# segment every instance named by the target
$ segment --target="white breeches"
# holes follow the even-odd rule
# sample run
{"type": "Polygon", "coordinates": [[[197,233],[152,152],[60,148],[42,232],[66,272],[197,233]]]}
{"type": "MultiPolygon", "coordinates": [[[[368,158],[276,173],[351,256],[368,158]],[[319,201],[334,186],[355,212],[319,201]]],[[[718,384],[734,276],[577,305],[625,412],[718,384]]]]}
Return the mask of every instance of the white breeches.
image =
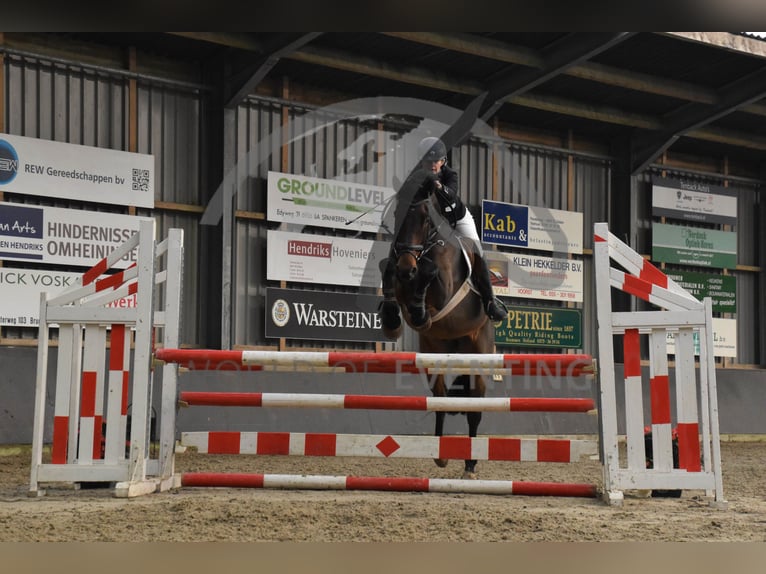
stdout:
{"type": "Polygon", "coordinates": [[[465,215],[462,219],[458,220],[455,227],[455,231],[462,237],[468,238],[474,241],[476,248],[481,256],[483,256],[483,252],[473,216],[470,211],[466,209],[465,215]]]}

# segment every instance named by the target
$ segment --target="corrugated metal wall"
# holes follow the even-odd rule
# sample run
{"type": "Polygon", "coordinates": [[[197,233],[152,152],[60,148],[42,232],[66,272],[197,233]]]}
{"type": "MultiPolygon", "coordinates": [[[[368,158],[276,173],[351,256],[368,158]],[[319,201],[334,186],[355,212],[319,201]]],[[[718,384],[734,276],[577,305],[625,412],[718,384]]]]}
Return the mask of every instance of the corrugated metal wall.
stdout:
{"type": "MultiPolygon", "coordinates": [[[[10,53],[5,58],[6,131],[10,134],[125,151],[128,147],[129,115],[129,83],[118,71],[111,72],[73,63],[69,64],[10,53]]],[[[156,164],[155,197],[157,201],[202,205],[201,187],[200,94],[198,90],[149,84],[138,78],[138,106],[137,152],[154,155],[156,164]]],[[[194,344],[198,341],[198,272],[196,263],[199,259],[197,236],[199,214],[155,210],[159,237],[164,237],[171,226],[185,229],[186,265],[184,283],[182,341],[194,344]]],[[[18,194],[6,194],[5,201],[111,213],[127,213],[126,207],[43,198],[18,194]]],[[[36,339],[36,329],[4,328],[4,337],[12,339],[36,339]]],[[[37,264],[3,261],[5,267],[40,268],[37,264]]],[[[77,268],[53,266],[56,270],[83,271],[77,268]]],[[[137,209],[136,215],[153,215],[149,210],[137,209]]]]}
{"type": "MultiPolygon", "coordinates": [[[[280,286],[275,282],[266,282],[266,230],[280,225],[262,218],[266,210],[266,178],[269,170],[309,175],[329,179],[340,177],[372,185],[392,185],[416,155],[417,141],[389,136],[397,127],[388,124],[379,132],[375,123],[342,119],[280,102],[252,97],[236,111],[236,133],[230,135],[234,143],[236,166],[227,166],[238,172],[236,208],[251,214],[238,216],[234,227],[233,304],[232,317],[233,345],[255,347],[276,345],[278,341],[264,337],[264,299],[266,286],[280,286]],[[283,138],[281,127],[283,107],[288,111],[289,125],[283,138]],[[370,156],[372,149],[378,149],[383,155],[370,156]]],[[[498,201],[584,212],[584,241],[587,249],[592,248],[592,226],[594,221],[606,221],[611,164],[605,159],[573,155],[572,167],[573,207],[569,207],[569,157],[565,150],[551,150],[499,140],[472,139],[451,152],[450,162],[460,173],[461,195],[479,223],[482,199],[493,198],[498,201]]],[[[372,344],[289,340],[285,345],[291,348],[370,348],[372,344]]],[[[585,303],[580,308],[590,308],[594,301],[590,255],[574,256],[585,261],[585,303]]],[[[595,352],[595,320],[583,312],[584,344],[587,352],[595,352]]],[[[287,282],[287,288],[356,293],[356,289],[287,282]]],[[[416,349],[416,336],[406,328],[403,337],[392,348],[416,349]]],[[[322,235],[354,235],[342,230],[311,228],[304,231],[322,235]]],[[[518,300],[514,304],[561,306],[555,302],[518,300]]],[[[281,224],[280,229],[297,231],[304,228],[281,224]]],[[[399,127],[404,134],[407,125],[399,127]]]]}
{"type": "MultiPolygon", "coordinates": [[[[239,346],[274,346],[277,341],[264,338],[263,302],[266,288],[266,229],[275,225],[266,222],[266,175],[269,170],[308,174],[328,179],[353,172],[356,182],[390,186],[416,151],[411,141],[389,136],[398,129],[405,134],[412,126],[387,124],[383,133],[373,121],[343,120],[315,109],[273,99],[251,98],[237,109],[232,133],[225,134],[237,159],[229,167],[237,172],[235,206],[240,212],[233,234],[232,275],[232,342],[239,346]],[[286,132],[281,131],[284,109],[289,120],[286,132]]],[[[120,70],[106,70],[87,65],[5,52],[5,130],[12,134],[120,150],[128,149],[129,117],[129,81],[120,70]]],[[[592,250],[592,223],[609,219],[611,168],[607,159],[558,150],[516,142],[474,139],[453,150],[450,162],[460,171],[462,195],[476,217],[480,214],[482,198],[582,212],[584,217],[584,247],[592,250]]],[[[156,156],[156,201],[204,207],[211,182],[207,181],[207,151],[201,128],[206,90],[168,84],[137,76],[137,150],[156,156]]],[[[200,343],[201,263],[204,257],[219,257],[200,244],[199,213],[168,208],[154,210],[161,236],[172,226],[185,229],[186,239],[182,341],[192,346],[200,343]]],[[[760,287],[759,274],[751,270],[737,270],[738,363],[761,363],[757,313],[760,287]]],[[[758,183],[732,178],[729,186],[738,191],[738,260],[741,265],[759,266],[760,190],[758,183]]],[[[631,236],[640,253],[651,254],[651,194],[650,173],[635,179],[632,198],[612,198],[633,207],[631,236]]],[[[6,201],[125,213],[124,207],[6,194],[6,201]]],[[[585,263],[585,311],[594,303],[592,260],[588,252],[581,257],[585,263]]],[[[584,312],[584,351],[594,352],[596,323],[592,313],[584,312]]],[[[314,348],[325,347],[366,348],[370,345],[307,341],[289,341],[287,346],[314,348]]],[[[5,327],[2,334],[9,339],[35,339],[34,329],[5,327]]],[[[678,171],[687,178],[720,185],[721,177],[678,171]]],[[[415,348],[411,331],[396,346],[415,348]]],[[[352,234],[342,230],[312,229],[314,234],[352,234]]],[[[518,300],[518,304],[555,305],[547,302],[518,300]]],[[[287,287],[310,289],[327,289],[299,283],[287,287]]],[[[331,290],[353,293],[353,289],[330,286],[331,290]]],[[[3,262],[7,266],[26,267],[25,263],[3,262]]],[[[149,210],[137,210],[138,215],[149,215],[149,210]]]]}
{"type": "MultiPolygon", "coordinates": [[[[701,267],[672,264],[667,269],[684,270],[718,275],[725,273],[736,277],[737,315],[713,313],[713,317],[737,318],[737,355],[735,363],[744,364],[758,364],[762,362],[758,352],[760,339],[758,310],[759,300],[759,273],[751,270],[734,270],[706,269],[701,267]]],[[[737,261],[739,265],[759,267],[759,252],[758,239],[761,225],[760,188],[756,181],[747,181],[742,178],[734,178],[728,182],[728,188],[737,191],[737,224],[726,230],[737,232],[737,261]]],[[[635,234],[637,238],[637,252],[650,256],[652,251],[652,194],[651,175],[659,175],[659,167],[654,174],[647,172],[637,177],[635,183],[637,212],[634,218],[635,234]]],[[[687,181],[719,186],[723,185],[724,176],[715,176],[675,169],[670,169],[666,177],[675,178],[682,177],[687,181]]],[[[706,227],[692,222],[667,220],[667,223],[693,227],[706,227]]],[[[652,308],[645,304],[636,308],[652,308]]]]}

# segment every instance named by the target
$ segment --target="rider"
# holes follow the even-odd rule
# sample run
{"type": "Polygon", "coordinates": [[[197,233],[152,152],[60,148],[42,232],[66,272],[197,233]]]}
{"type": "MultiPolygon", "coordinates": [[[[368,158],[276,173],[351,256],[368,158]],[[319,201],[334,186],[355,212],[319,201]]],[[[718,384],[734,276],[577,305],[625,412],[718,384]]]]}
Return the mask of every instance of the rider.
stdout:
{"type": "MultiPolygon", "coordinates": [[[[426,137],[419,143],[418,155],[421,159],[421,167],[424,171],[426,183],[433,182],[442,214],[459,236],[471,239],[479,256],[476,260],[472,276],[473,282],[481,297],[485,311],[490,319],[494,322],[502,321],[507,315],[507,307],[494,296],[488,267],[483,257],[483,253],[473,217],[460,198],[458,191],[458,173],[446,164],[447,149],[444,143],[437,137],[426,137]]],[[[382,288],[384,299],[380,311],[381,320],[384,327],[393,330],[398,328],[401,323],[398,304],[395,297],[395,282],[396,262],[394,256],[390,255],[387,259],[381,262],[382,276],[382,288]]]]}

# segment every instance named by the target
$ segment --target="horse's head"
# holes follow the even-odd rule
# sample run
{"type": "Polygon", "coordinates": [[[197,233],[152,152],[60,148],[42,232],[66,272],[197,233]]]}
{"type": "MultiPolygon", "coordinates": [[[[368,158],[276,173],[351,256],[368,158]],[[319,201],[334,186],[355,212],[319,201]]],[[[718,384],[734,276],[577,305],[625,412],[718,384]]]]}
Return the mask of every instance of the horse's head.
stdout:
{"type": "Polygon", "coordinates": [[[444,240],[439,237],[439,226],[443,219],[440,214],[438,203],[433,190],[421,188],[414,196],[406,211],[402,215],[401,222],[394,244],[394,253],[396,258],[397,276],[400,281],[407,282],[414,280],[418,272],[418,265],[428,262],[429,271],[433,269],[435,265],[426,256],[433,248],[444,245],[444,240]]]}

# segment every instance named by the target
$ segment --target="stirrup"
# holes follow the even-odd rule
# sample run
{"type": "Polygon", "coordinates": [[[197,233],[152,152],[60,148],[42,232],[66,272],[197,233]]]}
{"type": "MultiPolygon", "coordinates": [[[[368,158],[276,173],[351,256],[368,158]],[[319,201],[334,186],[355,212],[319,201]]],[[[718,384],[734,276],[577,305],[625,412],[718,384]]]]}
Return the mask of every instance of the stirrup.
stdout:
{"type": "Polygon", "coordinates": [[[508,313],[507,306],[502,301],[497,298],[492,298],[487,303],[485,309],[487,316],[494,322],[498,322],[505,319],[508,313]]]}

